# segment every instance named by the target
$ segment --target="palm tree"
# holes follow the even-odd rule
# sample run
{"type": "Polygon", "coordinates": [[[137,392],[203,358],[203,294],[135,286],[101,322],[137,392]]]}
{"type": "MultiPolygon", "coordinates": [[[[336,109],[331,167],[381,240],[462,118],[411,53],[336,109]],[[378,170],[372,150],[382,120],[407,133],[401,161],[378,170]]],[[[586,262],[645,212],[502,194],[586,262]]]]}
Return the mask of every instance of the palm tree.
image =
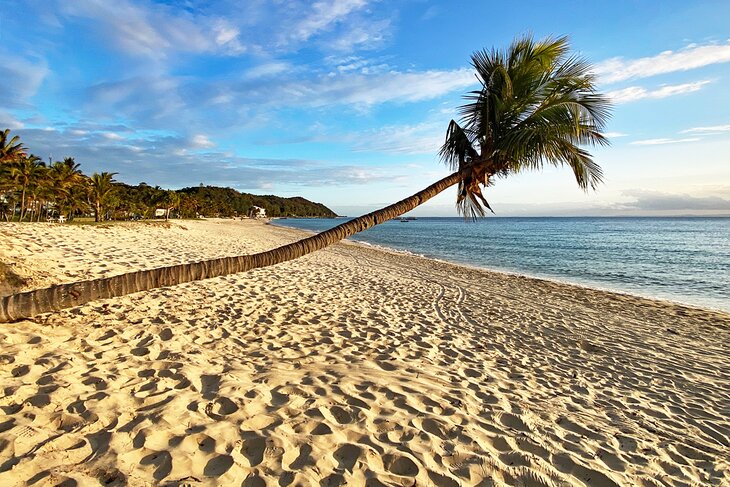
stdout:
{"type": "Polygon", "coordinates": [[[26,149],[20,141],[18,136],[9,138],[10,129],[0,132],[0,195],[3,201],[3,212],[7,220],[9,220],[8,211],[12,208],[13,212],[16,205],[10,203],[10,199],[15,199],[9,194],[15,189],[15,183],[11,169],[12,164],[18,159],[26,156],[26,149]]]}
{"type": "Polygon", "coordinates": [[[480,87],[467,95],[468,103],[461,107],[462,123],[451,121],[441,153],[442,159],[456,171],[404,200],[293,243],[252,255],[224,258],[130,273],[107,278],[62,285],[7,297],[0,302],[0,320],[14,320],[95,300],[273,265],[294,259],[323,248],[363,230],[408,212],[451,186],[458,185],[457,207],[467,216],[481,215],[489,206],[480,189],[493,184],[495,179],[525,170],[541,169],[545,164],[566,165],[571,168],[581,189],[595,187],[601,180],[601,169],[580,145],[607,144],[602,132],[611,108],[606,98],[596,93],[590,63],[570,54],[567,38],[547,39],[536,42],[529,38],[517,39],[506,51],[493,50],[476,52],[471,58],[480,87]]]}
{"type": "Polygon", "coordinates": [[[24,157],[26,154],[26,149],[20,141],[18,136],[15,136],[9,139],[10,129],[0,132],[0,164],[11,162],[20,157],[24,157]]]}
{"type": "Polygon", "coordinates": [[[84,184],[86,178],[80,169],[80,164],[76,163],[73,158],[68,157],[61,161],[55,161],[50,167],[50,177],[53,183],[55,202],[58,207],[61,214],[66,213],[69,219],[71,219],[75,210],[83,206],[80,201],[83,192],[78,187],[84,184]]]}
{"type": "Polygon", "coordinates": [[[102,211],[106,204],[114,189],[113,181],[114,182],[113,176],[118,173],[103,172],[100,174],[94,173],[91,178],[91,194],[95,207],[95,221],[97,222],[101,221],[102,211]]]}
{"type": "Polygon", "coordinates": [[[40,175],[41,168],[45,167],[41,159],[33,155],[25,157],[18,157],[10,168],[11,177],[20,188],[21,194],[20,222],[24,219],[27,205],[26,196],[26,192],[29,186],[34,184],[36,179],[40,175]]]}
{"type": "Polygon", "coordinates": [[[48,186],[47,173],[48,169],[43,161],[38,158],[34,174],[29,186],[30,200],[30,216],[29,221],[32,222],[35,215],[36,221],[40,221],[40,217],[48,191],[48,186]]]}
{"type": "Polygon", "coordinates": [[[165,219],[168,220],[173,209],[179,209],[181,201],[181,197],[180,194],[172,190],[167,190],[165,194],[164,200],[166,213],[165,214],[165,219]]]}

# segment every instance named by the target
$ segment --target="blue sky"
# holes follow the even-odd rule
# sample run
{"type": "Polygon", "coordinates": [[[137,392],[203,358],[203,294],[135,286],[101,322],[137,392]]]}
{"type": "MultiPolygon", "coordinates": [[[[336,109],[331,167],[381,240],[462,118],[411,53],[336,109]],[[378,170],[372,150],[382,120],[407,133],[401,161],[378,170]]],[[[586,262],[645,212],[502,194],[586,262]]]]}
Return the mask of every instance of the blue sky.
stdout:
{"type": "MultiPolygon", "coordinates": [[[[582,193],[567,170],[553,168],[500,181],[488,190],[488,198],[498,215],[661,214],[730,214],[730,1],[513,2],[404,0],[400,1],[339,0],[295,1],[6,0],[0,19],[0,128],[11,128],[37,156],[58,159],[73,155],[85,171],[118,171],[117,180],[174,188],[205,183],[261,194],[300,195],[325,204],[342,214],[356,215],[406,197],[448,173],[435,154],[463,93],[475,87],[468,58],[478,48],[506,47],[516,35],[569,35],[573,49],[595,64],[601,90],[614,99],[614,114],[608,130],[613,145],[593,151],[606,173],[606,183],[596,192],[582,193]]],[[[448,191],[413,213],[419,215],[454,215],[454,191],[448,191]]]]}

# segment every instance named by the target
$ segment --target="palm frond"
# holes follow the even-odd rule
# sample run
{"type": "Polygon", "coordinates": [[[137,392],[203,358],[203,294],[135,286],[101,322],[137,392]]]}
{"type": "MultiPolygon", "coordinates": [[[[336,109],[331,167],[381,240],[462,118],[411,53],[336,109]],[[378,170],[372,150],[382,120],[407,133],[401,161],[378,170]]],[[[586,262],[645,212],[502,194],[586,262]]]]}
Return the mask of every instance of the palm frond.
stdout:
{"type": "Polygon", "coordinates": [[[545,164],[570,166],[581,189],[596,188],[602,181],[602,169],[582,146],[608,145],[608,141],[603,133],[612,108],[609,99],[595,91],[595,80],[590,62],[571,54],[567,37],[552,37],[538,41],[527,36],[517,39],[504,51],[494,49],[477,51],[472,56],[472,65],[481,87],[464,95],[466,103],[459,108],[460,119],[458,123],[452,120],[447,131],[446,140],[440,151],[440,158],[453,169],[463,170],[456,206],[464,215],[474,217],[483,215],[490,208],[481,191],[495,179],[526,170],[540,170],[545,164]]]}
{"type": "Polygon", "coordinates": [[[467,132],[458,125],[453,119],[449,125],[444,143],[441,148],[439,154],[443,161],[453,170],[461,170],[471,160],[478,155],[472,144],[467,132]]]}

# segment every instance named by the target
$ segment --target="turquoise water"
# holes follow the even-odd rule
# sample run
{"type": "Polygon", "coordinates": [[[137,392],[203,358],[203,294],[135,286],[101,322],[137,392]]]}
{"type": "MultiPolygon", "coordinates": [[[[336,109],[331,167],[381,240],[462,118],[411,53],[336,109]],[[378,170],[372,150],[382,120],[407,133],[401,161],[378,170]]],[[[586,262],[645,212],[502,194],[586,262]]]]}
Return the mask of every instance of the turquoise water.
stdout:
{"type": "MultiPolygon", "coordinates": [[[[390,221],[354,236],[353,240],[463,264],[545,278],[723,310],[730,311],[730,218],[587,218],[487,218],[473,222],[458,218],[422,218],[408,222],[390,221]]],[[[313,231],[322,231],[346,220],[341,219],[284,219],[273,223],[313,231]]]]}

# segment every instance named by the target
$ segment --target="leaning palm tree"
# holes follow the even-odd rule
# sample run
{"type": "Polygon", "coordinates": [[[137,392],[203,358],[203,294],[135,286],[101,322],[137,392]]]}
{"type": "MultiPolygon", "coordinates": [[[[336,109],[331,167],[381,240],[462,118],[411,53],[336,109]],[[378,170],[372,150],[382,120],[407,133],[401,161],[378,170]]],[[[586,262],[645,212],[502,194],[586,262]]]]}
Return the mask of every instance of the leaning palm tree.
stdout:
{"type": "Polygon", "coordinates": [[[63,285],[4,298],[0,304],[0,320],[12,320],[105,298],[273,265],[297,258],[325,247],[361,231],[405,213],[452,186],[458,185],[457,208],[467,216],[482,215],[489,207],[481,189],[494,183],[496,179],[526,170],[541,169],[545,164],[566,165],[571,168],[581,189],[595,187],[601,180],[601,169],[582,146],[608,143],[602,134],[610,107],[606,98],[596,93],[590,63],[570,54],[567,38],[547,39],[536,42],[529,38],[516,40],[507,50],[479,51],[471,57],[480,87],[467,95],[467,102],[461,109],[461,123],[451,121],[441,153],[442,159],[456,171],[404,200],[342,224],[316,235],[258,254],[217,259],[125,274],[108,278],[63,285]]]}
{"type": "Polygon", "coordinates": [[[100,223],[102,216],[102,212],[115,187],[113,186],[114,181],[113,176],[118,173],[103,172],[100,174],[95,172],[91,177],[91,195],[95,210],[95,221],[100,223]]]}

